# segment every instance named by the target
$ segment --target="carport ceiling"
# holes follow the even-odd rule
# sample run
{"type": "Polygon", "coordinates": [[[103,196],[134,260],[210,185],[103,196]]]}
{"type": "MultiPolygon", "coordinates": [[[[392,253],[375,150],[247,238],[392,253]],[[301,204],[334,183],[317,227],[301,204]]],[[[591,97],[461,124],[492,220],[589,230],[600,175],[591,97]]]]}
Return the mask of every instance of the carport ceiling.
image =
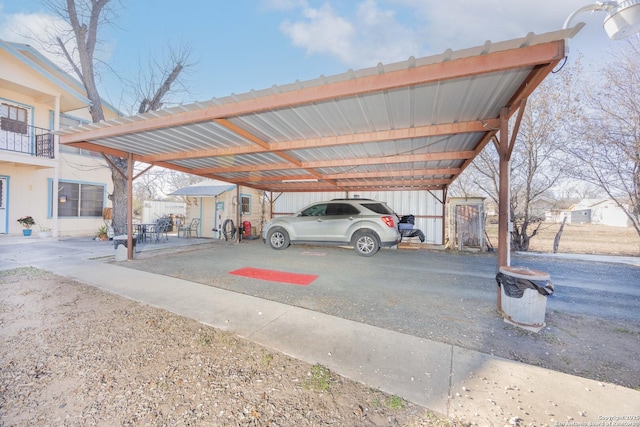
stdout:
{"type": "Polygon", "coordinates": [[[574,36],[582,28],[582,23],[575,28],[496,43],[488,42],[479,47],[386,65],[271,88],[63,130],[58,131],[61,143],[126,158],[131,153],[134,160],[222,181],[274,192],[313,191],[426,190],[446,188],[498,132],[501,117],[511,117],[533,91],[565,56],[565,40],[574,36]]]}

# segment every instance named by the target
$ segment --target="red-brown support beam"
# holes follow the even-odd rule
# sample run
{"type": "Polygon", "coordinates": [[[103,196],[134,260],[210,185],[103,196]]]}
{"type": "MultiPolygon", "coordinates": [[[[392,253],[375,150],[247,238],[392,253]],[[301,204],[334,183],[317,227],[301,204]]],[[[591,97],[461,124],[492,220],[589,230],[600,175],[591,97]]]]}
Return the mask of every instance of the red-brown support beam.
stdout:
{"type": "MultiPolygon", "coordinates": [[[[510,165],[510,157],[508,117],[508,112],[507,108],[502,108],[500,116],[500,127],[498,148],[499,160],[499,216],[498,239],[498,268],[510,265],[510,242],[509,233],[510,211],[509,171],[510,165]]],[[[501,294],[500,287],[497,288],[497,305],[498,311],[502,312],[501,303],[501,294]]]]}

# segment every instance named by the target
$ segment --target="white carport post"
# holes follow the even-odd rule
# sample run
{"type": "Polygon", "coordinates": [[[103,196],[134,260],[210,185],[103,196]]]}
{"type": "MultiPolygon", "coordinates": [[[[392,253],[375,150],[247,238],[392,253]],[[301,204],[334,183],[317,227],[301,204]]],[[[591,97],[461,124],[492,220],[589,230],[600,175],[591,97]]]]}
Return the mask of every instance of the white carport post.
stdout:
{"type": "Polygon", "coordinates": [[[134,170],[133,154],[128,152],[127,165],[128,168],[127,173],[127,239],[128,260],[133,260],[133,224],[132,220],[133,208],[133,168],[134,170]]]}
{"type": "MultiPolygon", "coordinates": [[[[56,136],[54,136],[54,157],[55,160],[52,194],[53,194],[51,217],[53,221],[53,225],[52,236],[57,238],[59,235],[59,218],[58,201],[59,199],[60,151],[59,143],[55,143],[56,136]]],[[[61,96],[57,94],[54,99],[53,129],[55,131],[59,130],[60,124],[60,108],[61,96]]]]}

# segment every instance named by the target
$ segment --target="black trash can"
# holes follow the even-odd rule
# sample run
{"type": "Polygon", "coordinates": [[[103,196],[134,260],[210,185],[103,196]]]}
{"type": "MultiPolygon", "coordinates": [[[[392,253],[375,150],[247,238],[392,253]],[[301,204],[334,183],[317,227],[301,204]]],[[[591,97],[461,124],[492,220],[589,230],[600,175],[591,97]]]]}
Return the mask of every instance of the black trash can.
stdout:
{"type": "Polygon", "coordinates": [[[523,267],[509,266],[499,267],[499,271],[496,277],[497,284],[500,288],[501,309],[504,321],[531,331],[538,332],[545,326],[546,305],[547,297],[553,293],[554,287],[547,273],[523,267]]]}

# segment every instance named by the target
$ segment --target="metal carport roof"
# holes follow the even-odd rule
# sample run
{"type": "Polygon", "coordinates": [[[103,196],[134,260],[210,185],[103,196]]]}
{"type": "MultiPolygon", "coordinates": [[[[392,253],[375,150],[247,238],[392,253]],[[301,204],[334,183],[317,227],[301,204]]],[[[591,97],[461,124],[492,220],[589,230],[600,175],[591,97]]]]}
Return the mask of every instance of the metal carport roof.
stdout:
{"type": "Polygon", "coordinates": [[[236,186],[221,182],[209,181],[204,182],[181,188],[169,194],[172,195],[176,195],[194,197],[215,197],[227,191],[235,190],[236,186]]]}
{"type": "Polygon", "coordinates": [[[241,94],[57,131],[63,144],[123,157],[131,154],[134,160],[240,185],[274,192],[445,189],[499,131],[502,121],[522,109],[523,102],[565,56],[565,40],[574,36],[582,28],[582,23],[574,28],[495,43],[487,42],[482,46],[375,67],[241,94]]]}
{"type": "MultiPolygon", "coordinates": [[[[538,35],[531,33],[525,37],[457,51],[448,50],[438,55],[370,68],[241,94],[58,131],[60,143],[127,158],[130,165],[137,161],[272,192],[402,190],[443,190],[445,195],[448,187],[490,141],[494,141],[500,156],[498,265],[509,265],[508,219],[508,165],[526,99],[566,56],[566,40],[573,37],[585,24],[573,28],[538,35]],[[513,132],[509,136],[509,119],[518,111],[513,132]]],[[[131,210],[132,176],[129,170],[129,206],[131,210]]],[[[133,257],[132,246],[128,245],[129,259],[133,257]]]]}

